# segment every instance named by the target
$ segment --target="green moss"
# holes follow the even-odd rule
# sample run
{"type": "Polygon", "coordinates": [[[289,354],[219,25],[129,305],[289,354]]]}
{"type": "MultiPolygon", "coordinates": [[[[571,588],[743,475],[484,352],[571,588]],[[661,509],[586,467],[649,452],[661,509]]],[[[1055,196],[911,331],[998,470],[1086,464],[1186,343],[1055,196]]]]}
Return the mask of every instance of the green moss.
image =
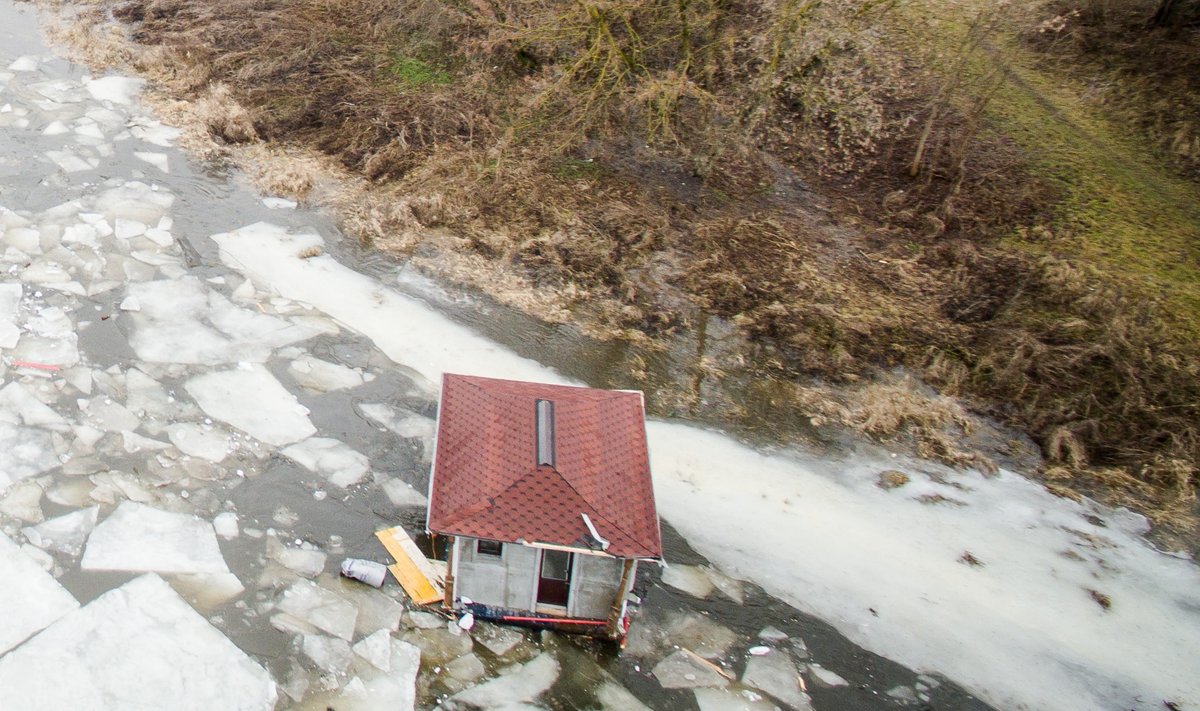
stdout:
{"type": "Polygon", "coordinates": [[[561,180],[596,179],[602,177],[606,171],[592,159],[581,159],[567,158],[554,167],[555,175],[561,180]]]}
{"type": "Polygon", "coordinates": [[[454,80],[450,73],[423,60],[413,57],[401,55],[392,56],[391,61],[388,66],[388,71],[391,77],[405,89],[419,88],[434,85],[444,85],[449,84],[454,80]]]}
{"type": "Polygon", "coordinates": [[[1082,87],[1073,86],[1057,73],[1052,79],[1027,63],[1019,50],[1009,47],[1001,53],[1011,70],[1011,80],[997,93],[990,107],[991,116],[1004,133],[1020,144],[1032,158],[1033,173],[1055,186],[1063,197],[1049,231],[1032,240],[1013,237],[1007,243],[1010,247],[1084,261],[1128,287],[1141,298],[1159,300],[1172,323],[1193,334],[1200,334],[1200,187],[1171,173],[1132,129],[1106,117],[1103,108],[1087,103],[1082,87]]]}

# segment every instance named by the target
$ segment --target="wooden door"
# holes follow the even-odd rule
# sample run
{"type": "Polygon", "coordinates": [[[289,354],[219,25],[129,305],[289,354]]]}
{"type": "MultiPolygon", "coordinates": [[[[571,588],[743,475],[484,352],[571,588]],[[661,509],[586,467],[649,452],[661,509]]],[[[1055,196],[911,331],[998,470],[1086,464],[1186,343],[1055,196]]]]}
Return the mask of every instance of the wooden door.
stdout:
{"type": "Polygon", "coordinates": [[[537,598],[538,605],[548,605],[566,608],[568,604],[571,579],[571,572],[573,565],[573,554],[568,552],[556,550],[542,550],[541,555],[540,573],[537,598]]]}

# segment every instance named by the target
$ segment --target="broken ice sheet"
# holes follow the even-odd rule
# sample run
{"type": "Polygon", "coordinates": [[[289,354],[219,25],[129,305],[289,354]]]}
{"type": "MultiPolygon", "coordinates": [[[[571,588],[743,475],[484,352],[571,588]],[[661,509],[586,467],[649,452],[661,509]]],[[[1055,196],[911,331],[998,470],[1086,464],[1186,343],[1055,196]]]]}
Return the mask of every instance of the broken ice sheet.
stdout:
{"type": "Polygon", "coordinates": [[[427,497],[402,479],[397,476],[383,481],[380,485],[393,505],[399,508],[408,507],[424,508],[428,502],[427,497]]]}
{"type": "Polygon", "coordinates": [[[714,590],[714,585],[709,577],[700,566],[676,565],[667,566],[662,573],[662,582],[697,598],[705,598],[714,590]]]}
{"type": "Polygon", "coordinates": [[[268,556],[273,560],[303,577],[314,578],[324,570],[327,556],[310,544],[304,542],[298,547],[287,547],[275,538],[271,538],[267,544],[268,556]]]}
{"type": "Polygon", "coordinates": [[[95,526],[98,518],[98,507],[93,506],[47,520],[37,525],[24,528],[22,532],[31,544],[45,550],[58,552],[74,557],[79,555],[85,542],[95,526]]]}
{"type": "Polygon", "coordinates": [[[44,489],[35,480],[26,480],[14,485],[9,486],[0,497],[0,514],[19,520],[24,523],[36,524],[43,520],[43,513],[40,504],[44,489]]]}
{"type": "Polygon", "coordinates": [[[409,438],[419,438],[424,441],[431,442],[436,429],[436,422],[432,419],[416,413],[400,410],[381,403],[365,403],[358,406],[362,413],[374,421],[400,437],[409,438]]]}
{"type": "Polygon", "coordinates": [[[454,695],[444,702],[441,706],[449,711],[470,708],[495,708],[529,702],[533,701],[547,691],[558,678],[559,665],[553,654],[543,653],[524,664],[515,666],[501,676],[454,695]]]}
{"type": "Polygon", "coordinates": [[[60,466],[60,461],[55,452],[51,433],[41,429],[16,426],[0,421],[0,490],[15,482],[60,466]]]}
{"type": "Polygon", "coordinates": [[[23,425],[42,427],[60,432],[70,431],[71,427],[60,414],[40,400],[21,383],[11,382],[0,390],[0,420],[23,425]]]}
{"type": "Polygon", "coordinates": [[[801,711],[808,711],[812,709],[811,700],[802,688],[797,670],[786,652],[771,649],[767,654],[752,657],[748,660],[742,676],[742,683],[760,690],[768,694],[784,704],[789,708],[801,711]]]}
{"type": "Polygon", "coordinates": [[[206,610],[211,610],[241,595],[246,590],[239,579],[233,573],[220,573],[216,574],[192,574],[172,575],[169,581],[172,587],[195,607],[206,610]]]}
{"type": "Polygon", "coordinates": [[[369,472],[369,460],[340,441],[329,438],[313,437],[283,449],[281,453],[313,472],[318,473],[331,483],[344,488],[360,481],[369,472]]]}
{"type": "Polygon", "coordinates": [[[141,359],[150,362],[212,365],[241,362],[266,362],[274,348],[306,339],[318,333],[315,329],[262,313],[238,307],[194,277],[190,277],[129,284],[125,296],[136,301],[138,309],[129,315],[136,327],[129,343],[141,359]]]}
{"type": "Polygon", "coordinates": [[[269,711],[274,708],[278,693],[269,674],[190,607],[159,577],[149,573],[111,591],[62,618],[0,661],[0,689],[4,690],[4,707],[28,711],[70,709],[74,711],[106,711],[110,709],[171,709],[175,711],[212,711],[216,709],[237,709],[241,711],[269,711]],[[53,680],[47,679],[47,670],[53,670],[53,680]]]}
{"type": "Polygon", "coordinates": [[[679,649],[655,665],[652,672],[662,686],[667,689],[705,687],[723,687],[728,685],[729,679],[717,666],[686,649],[679,649]]]}
{"type": "Polygon", "coordinates": [[[16,325],[20,301],[23,293],[23,286],[19,283],[0,284],[0,348],[13,348],[17,343],[21,332],[16,325]]]}
{"type": "Polygon", "coordinates": [[[236,370],[212,372],[190,379],[184,387],[208,415],[225,422],[268,444],[279,446],[291,443],[314,434],[316,430],[307,416],[308,412],[262,365],[251,364],[236,370]]]}
{"type": "Polygon", "coordinates": [[[212,426],[189,423],[182,423],[169,426],[167,430],[168,436],[172,443],[184,454],[204,459],[218,464],[228,455],[231,445],[229,434],[222,428],[212,426]]]}
{"type": "Polygon", "coordinates": [[[754,693],[746,690],[736,692],[728,689],[698,688],[693,690],[697,705],[701,711],[778,711],[778,707],[754,693]]]}
{"type": "MultiPolygon", "coordinates": [[[[0,654],[4,653],[37,631],[78,607],[76,600],[8,537],[0,532],[0,611],[0,654]]],[[[6,687],[0,684],[0,689],[4,689],[3,703],[7,706],[11,700],[6,687]]]]}
{"type": "Polygon", "coordinates": [[[301,649],[306,656],[321,669],[334,675],[342,675],[347,673],[354,659],[350,646],[346,640],[315,634],[305,634],[302,639],[301,649]]]}
{"type": "Polygon", "coordinates": [[[228,568],[222,555],[212,526],[209,522],[194,516],[163,511],[140,503],[125,501],[95,529],[88,541],[80,567],[86,570],[152,571],[170,573],[229,573],[228,568]]]}
{"type": "Polygon", "coordinates": [[[421,660],[419,650],[414,646],[398,640],[391,640],[390,671],[386,672],[364,669],[339,692],[318,695],[310,699],[305,708],[335,708],[339,711],[413,711],[416,701],[416,680],[421,660]]]}
{"type": "Polygon", "coordinates": [[[361,373],[346,366],[318,359],[308,354],[292,361],[289,366],[289,373],[294,380],[304,387],[319,392],[324,392],[355,387],[363,383],[363,377],[361,373]]]}
{"type": "Polygon", "coordinates": [[[145,82],[143,79],[113,75],[96,79],[85,79],[83,83],[84,87],[93,98],[100,101],[121,105],[132,105],[140,93],[145,82]]]}
{"type": "Polygon", "coordinates": [[[360,640],[352,647],[352,651],[381,671],[390,671],[391,665],[391,638],[389,630],[380,630],[360,640]]]}
{"type": "Polygon", "coordinates": [[[300,579],[282,592],[276,609],[330,634],[347,641],[353,638],[357,613],[356,608],[348,601],[336,594],[308,580],[300,579]]]}

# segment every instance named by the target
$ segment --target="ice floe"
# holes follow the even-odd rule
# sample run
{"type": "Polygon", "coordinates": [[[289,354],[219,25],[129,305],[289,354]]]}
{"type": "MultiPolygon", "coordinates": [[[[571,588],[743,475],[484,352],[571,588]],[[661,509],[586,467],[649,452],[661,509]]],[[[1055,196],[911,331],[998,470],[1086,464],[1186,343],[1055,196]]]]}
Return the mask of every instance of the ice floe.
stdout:
{"type": "Polygon", "coordinates": [[[149,573],[104,594],[87,605],[64,616],[30,640],[0,660],[0,689],[4,690],[4,706],[29,711],[71,709],[82,711],[106,711],[119,708],[151,709],[269,711],[274,708],[278,694],[270,675],[196,612],[158,576],[149,573]]]}
{"type": "Polygon", "coordinates": [[[356,370],[343,365],[322,360],[309,355],[305,355],[292,361],[289,367],[289,373],[296,382],[305,387],[318,392],[324,392],[355,387],[363,383],[363,375],[356,370]]]}
{"type": "Polygon", "coordinates": [[[95,527],[98,516],[98,507],[92,506],[49,519],[37,525],[24,528],[22,532],[32,545],[45,550],[58,552],[74,557],[79,555],[85,542],[95,527]]]}
{"type": "Polygon", "coordinates": [[[86,570],[152,571],[166,573],[228,573],[229,569],[222,555],[211,523],[195,516],[164,511],[140,503],[126,501],[96,527],[88,541],[80,566],[86,570]]]}
{"type": "Polygon", "coordinates": [[[390,359],[413,369],[435,384],[444,371],[461,372],[564,382],[549,369],[478,336],[465,327],[456,324],[419,301],[385,288],[371,278],[347,268],[326,255],[306,259],[301,256],[305,251],[324,245],[321,236],[310,232],[291,234],[284,228],[268,223],[259,223],[214,236],[226,264],[262,285],[288,298],[311,305],[372,339],[390,359]]]}
{"type": "Polygon", "coordinates": [[[559,664],[552,654],[543,653],[527,662],[513,668],[496,678],[456,694],[451,697],[442,704],[442,708],[451,711],[457,709],[472,708],[491,709],[533,701],[547,691],[556,681],[559,671],[559,664]]]}
{"type": "Polygon", "coordinates": [[[276,608],[279,612],[289,615],[333,636],[347,641],[353,639],[357,614],[357,609],[348,601],[336,594],[308,580],[301,579],[282,592],[276,608]]]}
{"type": "Polygon", "coordinates": [[[1000,707],[1079,709],[1152,706],[1173,698],[1200,698],[1200,676],[1182,672],[1178,659],[1200,655],[1200,625],[1179,623],[1200,608],[1200,571],[1190,562],[1163,555],[1126,531],[1094,524],[1085,506],[1052,496],[1035,483],[1003,470],[995,477],[945,471],[940,476],[959,479],[959,486],[927,484],[968,505],[933,507],[916,500],[896,501],[896,494],[874,486],[879,459],[866,458],[837,462],[759,453],[720,435],[673,424],[648,424],[658,509],[698,551],[740,577],[747,577],[801,609],[830,621],[849,639],[918,670],[939,670],[1000,707]],[[1100,589],[1114,601],[1107,611],[1090,597],[1088,589],[1100,589]],[[960,562],[964,550],[986,563],[981,569],[960,562]],[[753,478],[727,476],[730,471],[754,472],[753,478]]]}
{"type": "Polygon", "coordinates": [[[341,487],[348,487],[362,480],[369,471],[369,460],[340,441],[329,438],[313,437],[281,450],[282,454],[292,459],[309,470],[320,474],[331,483],[341,487]]]}
{"type": "Polygon", "coordinates": [[[263,442],[277,446],[292,443],[310,436],[317,431],[308,418],[308,411],[279,382],[267,369],[257,364],[248,364],[233,370],[211,372],[192,378],[184,387],[206,413],[235,427],[263,442]]]}
{"type": "MultiPolygon", "coordinates": [[[[77,601],[56,581],[8,537],[0,532],[0,611],[0,654],[4,653],[30,636],[78,607],[77,601]]],[[[0,683],[3,694],[3,704],[7,706],[12,700],[7,687],[0,683]]]]}

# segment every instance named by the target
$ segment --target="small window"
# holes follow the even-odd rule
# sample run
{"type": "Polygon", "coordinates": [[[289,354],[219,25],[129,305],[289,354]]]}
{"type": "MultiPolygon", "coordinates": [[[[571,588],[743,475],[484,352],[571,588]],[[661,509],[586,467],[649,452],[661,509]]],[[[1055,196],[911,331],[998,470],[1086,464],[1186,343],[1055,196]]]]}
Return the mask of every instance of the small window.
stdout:
{"type": "Polygon", "coordinates": [[[498,557],[502,555],[502,543],[498,541],[486,540],[477,540],[476,551],[478,554],[498,557]]]}

